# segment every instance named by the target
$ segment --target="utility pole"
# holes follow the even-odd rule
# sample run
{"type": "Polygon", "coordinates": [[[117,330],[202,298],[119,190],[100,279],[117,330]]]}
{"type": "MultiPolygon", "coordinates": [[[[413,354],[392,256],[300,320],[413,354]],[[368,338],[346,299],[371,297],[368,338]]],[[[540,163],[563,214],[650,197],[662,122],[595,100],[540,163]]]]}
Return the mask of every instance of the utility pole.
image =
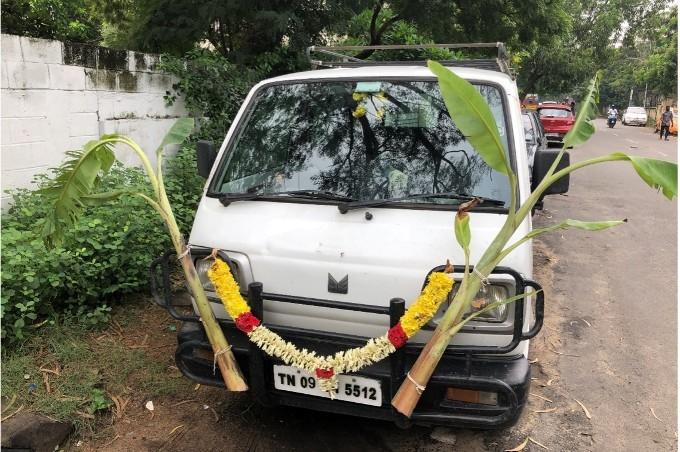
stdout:
{"type": "Polygon", "coordinates": [[[645,88],[643,103],[643,107],[646,107],[647,93],[647,83],[646,81],[645,88]]]}

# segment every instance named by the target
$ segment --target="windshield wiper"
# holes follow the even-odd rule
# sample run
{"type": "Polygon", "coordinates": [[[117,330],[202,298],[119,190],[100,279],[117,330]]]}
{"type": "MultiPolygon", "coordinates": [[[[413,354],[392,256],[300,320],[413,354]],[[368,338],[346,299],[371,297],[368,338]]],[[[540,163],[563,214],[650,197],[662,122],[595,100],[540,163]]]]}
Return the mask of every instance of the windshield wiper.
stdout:
{"type": "Polygon", "coordinates": [[[477,196],[473,196],[461,193],[453,192],[440,192],[442,193],[418,194],[410,195],[402,197],[350,202],[342,203],[338,205],[339,211],[344,214],[350,210],[366,207],[372,207],[395,203],[403,201],[422,199],[432,199],[439,198],[454,199],[464,201],[469,201],[475,198],[481,199],[480,205],[489,204],[497,206],[505,206],[505,201],[477,196]]]}
{"type": "Polygon", "coordinates": [[[224,193],[219,196],[219,200],[225,207],[234,202],[239,201],[247,201],[272,198],[275,197],[284,197],[308,199],[317,199],[348,202],[353,201],[353,198],[344,195],[322,190],[316,190],[311,189],[307,190],[297,190],[280,192],[260,193],[224,193]]]}

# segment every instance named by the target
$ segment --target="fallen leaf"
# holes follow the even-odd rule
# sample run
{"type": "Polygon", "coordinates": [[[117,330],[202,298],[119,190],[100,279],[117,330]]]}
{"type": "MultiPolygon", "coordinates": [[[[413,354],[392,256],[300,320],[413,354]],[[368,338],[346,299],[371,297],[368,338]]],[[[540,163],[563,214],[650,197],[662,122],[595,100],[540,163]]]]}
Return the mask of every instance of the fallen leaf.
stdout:
{"type": "Polygon", "coordinates": [[[542,448],[546,450],[549,450],[549,448],[537,441],[530,437],[527,439],[534,444],[535,444],[542,448]]]}
{"type": "Polygon", "coordinates": [[[585,405],[583,403],[576,399],[574,399],[582,408],[585,414],[588,419],[591,419],[592,417],[585,405]]]}
{"type": "Polygon", "coordinates": [[[183,426],[185,425],[181,424],[177,426],[170,431],[169,436],[176,432],[179,429],[185,427],[183,426]]]}
{"type": "Polygon", "coordinates": [[[655,413],[653,409],[653,408],[650,407],[650,410],[654,418],[655,418],[659,421],[663,423],[664,423],[655,413]]]}
{"type": "Polygon", "coordinates": [[[547,413],[556,411],[558,409],[555,407],[552,408],[539,410],[533,410],[534,413],[547,413]]]}
{"type": "Polygon", "coordinates": [[[216,410],[211,407],[208,408],[212,411],[212,412],[214,416],[216,424],[218,421],[219,423],[219,416],[216,411],[216,410]]]}
{"type": "Polygon", "coordinates": [[[150,411],[154,411],[154,405],[152,401],[149,401],[145,404],[145,408],[150,411]]]}
{"type": "Polygon", "coordinates": [[[529,361],[528,360],[529,364],[533,364],[538,362],[538,359],[534,359],[529,361]]]}
{"type": "Polygon", "coordinates": [[[43,380],[47,394],[51,394],[51,387],[49,381],[49,374],[47,373],[43,373],[43,380]]]}
{"type": "Polygon", "coordinates": [[[580,355],[570,354],[564,353],[556,350],[552,344],[550,344],[549,350],[556,354],[563,356],[576,357],[580,357],[580,355]]]}
{"type": "Polygon", "coordinates": [[[552,382],[557,379],[555,378],[553,378],[549,380],[548,381],[546,384],[546,386],[551,386],[552,382]]]}
{"type": "Polygon", "coordinates": [[[529,441],[529,437],[527,437],[523,442],[514,448],[510,449],[505,449],[505,451],[503,452],[519,452],[523,450],[527,445],[529,441]]]}
{"type": "Polygon", "coordinates": [[[18,409],[12,413],[8,415],[1,418],[0,421],[1,422],[3,422],[20,412],[24,407],[23,403],[22,405],[20,405],[18,409]]]}
{"type": "Polygon", "coordinates": [[[545,397],[534,393],[530,393],[530,395],[541,399],[546,401],[550,403],[553,403],[553,401],[545,397]]]}
{"type": "Polygon", "coordinates": [[[12,407],[15,402],[17,398],[17,396],[18,395],[14,394],[11,399],[6,405],[2,407],[2,411],[3,413],[7,411],[12,407]]]}
{"type": "Polygon", "coordinates": [[[120,438],[120,435],[116,435],[112,440],[101,446],[102,450],[103,449],[110,445],[114,442],[119,438],[120,438]]]}
{"type": "Polygon", "coordinates": [[[76,412],[78,415],[87,419],[95,419],[95,416],[91,414],[82,412],[83,411],[76,411],[76,412]]]}
{"type": "Polygon", "coordinates": [[[198,402],[198,400],[196,399],[189,399],[187,400],[181,401],[170,406],[175,407],[176,407],[184,404],[194,402],[198,402]]]}

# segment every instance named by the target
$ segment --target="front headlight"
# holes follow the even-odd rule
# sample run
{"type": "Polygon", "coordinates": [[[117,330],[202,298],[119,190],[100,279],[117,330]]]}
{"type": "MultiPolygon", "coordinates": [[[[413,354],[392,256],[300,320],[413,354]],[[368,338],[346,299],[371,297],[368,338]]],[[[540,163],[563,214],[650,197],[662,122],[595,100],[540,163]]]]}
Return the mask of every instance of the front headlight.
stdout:
{"type": "Polygon", "coordinates": [[[204,290],[209,291],[214,291],[215,289],[213,285],[208,276],[208,271],[212,263],[212,259],[206,259],[200,258],[195,260],[195,267],[200,281],[202,285],[204,290]]]}
{"type": "MultiPolygon", "coordinates": [[[[199,257],[194,262],[195,267],[201,284],[202,284],[204,290],[211,292],[215,292],[215,288],[208,276],[208,271],[214,261],[211,259],[204,259],[203,257],[199,257]]],[[[240,285],[242,284],[239,264],[235,261],[230,259],[228,263],[235,281],[240,285]]]]}
{"type": "MultiPolygon", "coordinates": [[[[507,287],[502,285],[489,284],[481,288],[473,300],[469,309],[464,313],[463,318],[465,318],[473,313],[478,311],[489,305],[506,299],[510,297],[509,292],[507,287]]],[[[476,317],[474,320],[480,321],[500,323],[506,320],[509,306],[505,304],[490,310],[476,317]]],[[[453,289],[451,296],[455,295],[453,289]]]]}
{"type": "MultiPolygon", "coordinates": [[[[473,313],[478,311],[493,303],[504,300],[510,297],[510,291],[508,286],[497,284],[489,284],[480,288],[469,309],[463,315],[464,319],[473,313]]],[[[507,320],[508,312],[508,305],[506,304],[488,311],[476,317],[473,321],[496,323],[501,323],[507,320]]],[[[459,287],[458,281],[454,286],[446,301],[440,306],[439,311],[435,314],[430,322],[431,326],[435,327],[450,305],[457,292],[459,287]]]]}

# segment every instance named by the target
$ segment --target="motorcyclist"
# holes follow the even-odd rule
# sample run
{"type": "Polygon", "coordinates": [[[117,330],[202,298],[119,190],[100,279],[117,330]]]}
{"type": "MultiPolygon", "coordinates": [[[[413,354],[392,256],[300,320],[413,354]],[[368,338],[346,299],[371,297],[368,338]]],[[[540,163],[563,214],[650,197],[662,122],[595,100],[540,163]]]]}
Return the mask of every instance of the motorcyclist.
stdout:
{"type": "Polygon", "coordinates": [[[608,118],[611,119],[611,118],[616,119],[618,116],[618,112],[614,105],[611,105],[609,110],[608,111],[608,118]]]}
{"type": "Polygon", "coordinates": [[[611,129],[615,125],[617,120],[618,112],[614,106],[615,105],[611,105],[609,109],[607,114],[608,120],[608,125],[611,129]]]}

